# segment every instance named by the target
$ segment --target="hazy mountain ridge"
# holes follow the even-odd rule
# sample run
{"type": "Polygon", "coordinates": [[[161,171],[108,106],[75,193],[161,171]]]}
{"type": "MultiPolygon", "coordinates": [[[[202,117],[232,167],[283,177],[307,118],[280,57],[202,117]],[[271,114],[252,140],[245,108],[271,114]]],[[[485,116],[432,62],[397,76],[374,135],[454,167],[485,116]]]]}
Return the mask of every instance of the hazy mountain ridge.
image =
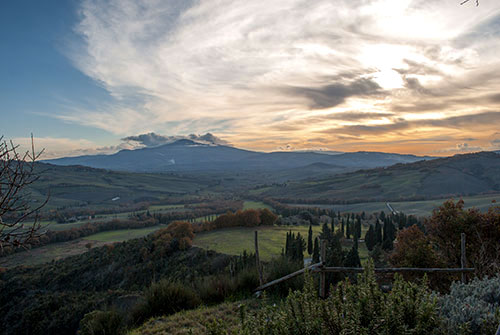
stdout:
{"type": "Polygon", "coordinates": [[[195,171],[221,171],[254,170],[273,171],[300,168],[317,163],[322,163],[336,166],[342,170],[347,170],[388,166],[398,163],[408,163],[422,160],[433,159],[433,157],[373,152],[361,152],[332,154],[306,151],[306,152],[281,151],[268,153],[251,151],[224,145],[209,144],[187,139],[182,139],[175,142],[159,146],[132,150],[123,150],[111,155],[97,155],[61,158],[44,161],[51,164],[60,165],[79,165],[112,170],[135,172],[159,172],[174,171],[178,172],[195,171]]]}

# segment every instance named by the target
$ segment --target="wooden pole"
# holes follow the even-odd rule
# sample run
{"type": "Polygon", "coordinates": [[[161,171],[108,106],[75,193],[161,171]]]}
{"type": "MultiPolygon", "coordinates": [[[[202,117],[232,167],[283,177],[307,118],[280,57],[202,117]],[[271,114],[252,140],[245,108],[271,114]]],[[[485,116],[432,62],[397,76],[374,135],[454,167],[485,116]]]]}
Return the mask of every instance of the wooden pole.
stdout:
{"type": "Polygon", "coordinates": [[[325,266],[326,256],[326,245],[327,241],[325,240],[321,240],[320,259],[320,264],[321,262],[320,269],[320,285],[319,290],[320,290],[319,294],[321,298],[325,298],[326,296],[326,272],[322,271],[325,266]]]}
{"type": "MultiPolygon", "coordinates": [[[[412,272],[435,273],[460,273],[473,272],[476,270],[473,268],[375,268],[374,271],[376,273],[389,273],[412,272]]],[[[317,267],[319,268],[312,269],[311,272],[318,272],[349,273],[361,273],[365,271],[365,268],[355,267],[317,267]]]]}
{"type": "Polygon", "coordinates": [[[264,283],[263,278],[262,269],[259,256],[258,241],[258,231],[255,231],[255,250],[256,264],[259,276],[259,280],[261,287],[264,283]]]}
{"type": "MultiPolygon", "coordinates": [[[[462,269],[466,268],[466,253],[465,249],[466,241],[466,237],[465,233],[461,233],[461,267],[462,269]]],[[[466,276],[465,272],[462,272],[461,277],[462,282],[465,283],[466,281],[466,276]]]]}
{"type": "MultiPolygon", "coordinates": [[[[320,263],[316,263],[280,278],[267,283],[258,287],[253,291],[261,291],[274,285],[295,277],[303,273],[307,270],[311,271],[313,273],[320,273],[320,280],[322,275],[328,272],[341,273],[361,273],[366,269],[355,267],[325,267],[321,261],[320,263]]],[[[475,268],[374,268],[375,273],[388,273],[411,272],[436,273],[453,273],[474,272],[475,268]]]]}
{"type": "Polygon", "coordinates": [[[314,270],[316,267],[321,266],[321,263],[316,263],[287,275],[278,279],[272,281],[260,286],[254,290],[256,292],[261,291],[272,286],[280,283],[287,280],[295,277],[304,273],[305,271],[310,270],[314,270]]]}

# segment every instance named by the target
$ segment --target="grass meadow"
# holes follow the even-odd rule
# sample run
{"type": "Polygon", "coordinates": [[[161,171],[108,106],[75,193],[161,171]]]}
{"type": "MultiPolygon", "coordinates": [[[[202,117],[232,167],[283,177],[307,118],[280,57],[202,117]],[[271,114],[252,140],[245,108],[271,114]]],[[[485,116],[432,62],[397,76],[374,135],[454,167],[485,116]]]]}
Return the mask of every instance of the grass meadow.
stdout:
{"type": "MultiPolygon", "coordinates": [[[[279,256],[285,246],[286,237],[286,233],[290,231],[294,232],[295,234],[300,233],[307,240],[309,226],[262,226],[260,227],[244,227],[230,228],[207,232],[199,233],[195,236],[194,245],[199,247],[216,251],[222,253],[233,255],[239,255],[244,251],[251,252],[255,252],[254,241],[254,231],[257,229],[259,238],[259,251],[261,259],[268,261],[275,257],[279,256]]],[[[360,241],[359,246],[360,257],[362,261],[368,257],[368,252],[364,243],[360,241]]],[[[313,226],[313,237],[318,236],[321,231],[321,226],[313,226]]],[[[343,246],[349,249],[353,242],[345,241],[343,246]]],[[[364,225],[362,235],[364,238],[364,233],[367,229],[364,225]]],[[[307,252],[304,257],[308,257],[307,252]]]]}
{"type": "MultiPolygon", "coordinates": [[[[433,210],[441,205],[445,201],[449,199],[447,198],[441,199],[417,201],[390,202],[391,206],[396,210],[404,213],[408,215],[415,215],[421,217],[431,216],[433,210]]],[[[341,205],[308,204],[290,204],[291,206],[306,207],[315,207],[331,209],[342,212],[360,212],[364,211],[367,213],[378,212],[382,211],[389,212],[385,202],[368,202],[366,203],[361,203],[341,205]]],[[[461,197],[465,203],[465,208],[476,208],[482,211],[487,211],[492,205],[500,203],[500,194],[495,194],[491,195],[479,195],[475,196],[461,197]]],[[[460,199],[460,197],[454,199],[455,201],[460,199]]]]}
{"type": "Polygon", "coordinates": [[[165,225],[155,225],[157,226],[134,229],[127,229],[102,232],[78,239],[70,241],[50,244],[30,250],[26,252],[22,252],[0,258],[0,267],[11,267],[21,265],[36,265],[64,258],[70,256],[81,254],[88,251],[88,246],[92,247],[97,247],[112,243],[125,241],[131,239],[145,236],[157,230],[165,227],[165,225]]]}

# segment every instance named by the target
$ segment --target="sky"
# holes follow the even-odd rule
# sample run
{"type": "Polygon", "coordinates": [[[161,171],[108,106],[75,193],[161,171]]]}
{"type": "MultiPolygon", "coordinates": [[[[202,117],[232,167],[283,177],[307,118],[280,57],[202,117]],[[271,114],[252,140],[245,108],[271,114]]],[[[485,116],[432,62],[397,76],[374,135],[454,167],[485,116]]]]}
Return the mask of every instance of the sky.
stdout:
{"type": "Polygon", "coordinates": [[[17,0],[0,2],[0,135],[24,146],[33,132],[37,148],[45,148],[44,158],[114,152],[121,149],[147,146],[157,142],[141,140],[145,138],[173,138],[212,133],[223,143],[259,151],[294,150],[377,151],[439,156],[500,148],[500,1],[481,0],[478,7],[474,1],[460,5],[460,0],[181,0],[17,0]]]}

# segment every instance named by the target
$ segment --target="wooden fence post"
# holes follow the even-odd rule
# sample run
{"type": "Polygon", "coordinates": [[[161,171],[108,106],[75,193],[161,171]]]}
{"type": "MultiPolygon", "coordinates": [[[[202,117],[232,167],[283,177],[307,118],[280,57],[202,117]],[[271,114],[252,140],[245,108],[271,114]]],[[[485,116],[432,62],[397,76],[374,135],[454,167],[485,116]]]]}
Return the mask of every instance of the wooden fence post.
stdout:
{"type": "Polygon", "coordinates": [[[258,243],[258,231],[255,231],[255,253],[257,270],[258,270],[260,286],[261,286],[264,284],[263,279],[262,269],[259,256],[258,243]]]}
{"type": "MultiPolygon", "coordinates": [[[[466,237],[465,233],[461,233],[461,267],[462,269],[466,268],[466,253],[465,249],[466,243],[466,237]]],[[[466,281],[466,276],[465,272],[462,272],[461,275],[461,279],[464,284],[466,281]]]]}
{"type": "Polygon", "coordinates": [[[321,298],[325,298],[326,296],[326,273],[323,269],[325,265],[326,257],[326,245],[327,241],[325,240],[321,240],[320,259],[321,264],[320,269],[320,285],[319,290],[320,290],[319,294],[321,298]]]}

